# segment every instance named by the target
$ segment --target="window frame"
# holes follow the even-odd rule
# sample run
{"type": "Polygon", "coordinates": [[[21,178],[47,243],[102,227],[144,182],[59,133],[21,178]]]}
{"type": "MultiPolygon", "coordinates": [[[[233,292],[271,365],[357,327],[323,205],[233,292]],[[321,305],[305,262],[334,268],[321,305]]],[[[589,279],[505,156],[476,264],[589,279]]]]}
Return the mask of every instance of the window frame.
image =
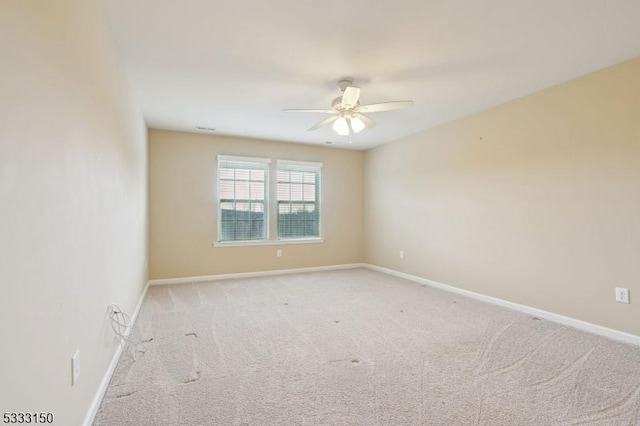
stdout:
{"type": "Polygon", "coordinates": [[[293,242],[300,242],[298,243],[324,241],[323,235],[322,218],[322,202],[323,198],[322,193],[322,173],[323,163],[318,162],[291,160],[283,160],[277,159],[276,164],[275,182],[276,190],[274,203],[275,207],[276,227],[276,241],[284,243],[293,242]],[[315,186],[315,190],[317,199],[315,203],[318,211],[318,236],[289,237],[280,237],[280,222],[279,217],[280,213],[279,208],[278,191],[277,187],[278,183],[278,173],[280,170],[295,171],[305,171],[317,173],[318,177],[315,186]]]}
{"type": "Polygon", "coordinates": [[[305,244],[324,243],[322,221],[322,171],[323,163],[307,161],[281,160],[276,159],[275,166],[271,158],[226,155],[218,154],[216,158],[215,175],[216,212],[217,218],[216,235],[212,243],[213,247],[234,247],[253,246],[286,245],[305,244]],[[265,238],[253,240],[220,240],[222,234],[221,229],[222,220],[221,209],[220,178],[220,161],[255,162],[266,164],[265,171],[265,196],[264,200],[265,208],[265,238]],[[318,209],[318,237],[308,237],[279,239],[278,234],[278,215],[277,180],[278,162],[281,164],[318,167],[319,176],[317,185],[318,209]],[[271,230],[272,213],[271,209],[275,209],[275,234],[272,239],[271,230]],[[274,180],[270,176],[275,176],[274,180]]]}
{"type": "MultiPolygon", "coordinates": [[[[255,245],[269,241],[270,233],[269,225],[270,219],[270,179],[271,159],[267,158],[223,155],[217,155],[216,162],[216,182],[217,226],[217,233],[214,245],[219,246],[230,245],[255,245]],[[220,165],[222,161],[265,165],[264,168],[257,167],[253,170],[265,170],[264,183],[264,196],[263,200],[264,208],[264,238],[244,240],[221,240],[222,234],[222,199],[220,191],[221,188],[220,165]]],[[[251,199],[246,202],[251,203],[251,199]]]]}

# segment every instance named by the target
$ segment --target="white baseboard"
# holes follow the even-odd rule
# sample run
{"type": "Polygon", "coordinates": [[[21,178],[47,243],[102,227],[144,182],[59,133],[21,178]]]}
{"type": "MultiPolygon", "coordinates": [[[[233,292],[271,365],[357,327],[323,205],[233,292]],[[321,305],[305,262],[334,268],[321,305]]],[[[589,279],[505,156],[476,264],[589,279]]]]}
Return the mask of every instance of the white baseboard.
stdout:
{"type": "Polygon", "coordinates": [[[524,313],[552,321],[584,331],[636,346],[640,346],[640,337],[632,334],[598,325],[584,321],[539,309],[482,294],[412,275],[395,270],[366,263],[366,267],[370,269],[430,286],[436,288],[485,302],[519,311],[524,313]]]}
{"type": "Polygon", "coordinates": [[[363,268],[367,266],[367,264],[361,263],[357,263],[353,264],[347,264],[291,269],[275,270],[241,273],[221,274],[217,275],[201,276],[178,278],[160,279],[150,280],[148,285],[159,285],[176,284],[202,282],[229,279],[247,278],[267,276],[280,275],[299,273],[325,271],[358,268],[363,268]]]}
{"type": "MultiPolygon", "coordinates": [[[[82,426],[91,426],[93,422],[103,398],[105,394],[113,374],[122,354],[123,349],[122,345],[118,344],[117,348],[95,394],[91,404],[82,422],[82,426]]],[[[127,332],[127,338],[135,323],[149,286],[148,280],[140,296],[134,311],[130,318],[131,320],[131,325],[127,332]]]]}

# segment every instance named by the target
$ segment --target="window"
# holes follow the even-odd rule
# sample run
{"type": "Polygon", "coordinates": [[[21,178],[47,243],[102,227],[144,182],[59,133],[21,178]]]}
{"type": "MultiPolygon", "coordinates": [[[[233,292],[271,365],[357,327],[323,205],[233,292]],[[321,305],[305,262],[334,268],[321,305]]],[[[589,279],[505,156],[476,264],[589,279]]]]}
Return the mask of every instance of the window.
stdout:
{"type": "Polygon", "coordinates": [[[267,239],[268,209],[267,198],[269,159],[242,157],[218,156],[218,241],[240,241],[263,240],[267,239]]]}
{"type": "Polygon", "coordinates": [[[278,239],[307,239],[320,237],[320,184],[322,163],[318,163],[277,160],[277,207],[278,239]]]}
{"type": "Polygon", "coordinates": [[[218,216],[216,247],[247,245],[321,243],[321,198],[320,194],[322,163],[278,160],[276,167],[271,166],[271,159],[218,155],[217,160],[218,216]],[[275,214],[275,218],[271,215],[272,225],[277,223],[277,235],[269,232],[269,214],[275,214]],[[276,176],[275,181],[269,179],[270,169],[276,176]],[[268,191],[278,188],[270,196],[268,191]]]}

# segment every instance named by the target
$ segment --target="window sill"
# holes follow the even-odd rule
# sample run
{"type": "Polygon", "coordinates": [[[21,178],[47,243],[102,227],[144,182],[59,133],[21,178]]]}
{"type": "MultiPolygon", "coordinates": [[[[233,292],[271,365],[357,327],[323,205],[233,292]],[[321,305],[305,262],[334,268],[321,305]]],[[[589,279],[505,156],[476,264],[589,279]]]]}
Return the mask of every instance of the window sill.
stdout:
{"type": "Polygon", "coordinates": [[[325,238],[307,238],[305,239],[294,239],[272,240],[243,241],[236,241],[214,242],[213,245],[215,247],[233,247],[256,246],[288,245],[295,244],[306,244],[323,243],[325,238]]]}

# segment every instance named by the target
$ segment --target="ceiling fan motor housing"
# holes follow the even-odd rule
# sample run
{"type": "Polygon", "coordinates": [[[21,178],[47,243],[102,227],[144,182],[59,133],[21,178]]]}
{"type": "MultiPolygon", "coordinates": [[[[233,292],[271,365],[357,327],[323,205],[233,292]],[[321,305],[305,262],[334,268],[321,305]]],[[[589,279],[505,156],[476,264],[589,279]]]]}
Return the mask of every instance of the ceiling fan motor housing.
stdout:
{"type": "MultiPolygon", "coordinates": [[[[346,109],[346,108],[343,107],[342,102],[342,96],[339,96],[332,101],[332,107],[337,111],[342,111],[346,109]]],[[[358,104],[359,106],[359,101],[358,104]]]]}
{"type": "Polygon", "coordinates": [[[349,87],[353,85],[353,81],[349,79],[342,79],[337,82],[337,84],[338,88],[343,92],[345,91],[347,87],[349,87]]]}

